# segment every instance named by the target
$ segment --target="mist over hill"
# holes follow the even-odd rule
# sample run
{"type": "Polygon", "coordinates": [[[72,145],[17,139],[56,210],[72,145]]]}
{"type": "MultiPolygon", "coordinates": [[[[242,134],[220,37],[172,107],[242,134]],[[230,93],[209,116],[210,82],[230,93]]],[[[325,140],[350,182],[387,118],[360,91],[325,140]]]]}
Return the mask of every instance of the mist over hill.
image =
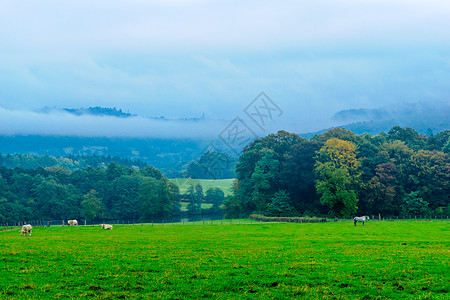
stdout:
{"type": "MultiPolygon", "coordinates": [[[[52,130],[45,131],[46,127],[41,127],[42,131],[33,134],[33,129],[26,124],[9,124],[3,118],[4,124],[0,129],[0,154],[30,154],[63,157],[70,155],[95,155],[116,156],[132,160],[140,160],[161,169],[164,174],[176,178],[189,163],[204,154],[211,142],[217,141],[217,135],[228,123],[208,120],[204,117],[169,120],[163,117],[154,118],[144,117],[114,108],[90,107],[86,108],[65,108],[56,110],[47,108],[38,113],[24,116],[44,120],[47,116],[51,121],[52,130]],[[10,128],[25,128],[29,131],[15,131],[10,128]],[[145,125],[152,125],[147,131],[141,127],[145,125]],[[182,123],[181,127],[174,126],[182,123]],[[128,119],[132,123],[125,123],[128,119]],[[159,133],[152,136],[155,131],[159,133]],[[166,132],[174,132],[172,135],[166,132]]],[[[382,131],[387,132],[394,126],[410,127],[423,134],[434,134],[450,128],[450,103],[405,103],[405,104],[373,109],[354,109],[342,110],[334,114],[331,121],[357,134],[368,133],[375,135],[382,131]]],[[[325,128],[321,131],[310,133],[297,133],[303,137],[309,138],[329,129],[325,128]]],[[[214,150],[223,151],[230,150],[222,145],[216,145],[214,150]]],[[[17,122],[22,119],[13,119],[17,122]]]]}
{"type": "MultiPolygon", "coordinates": [[[[332,120],[342,125],[336,126],[350,130],[357,134],[368,133],[376,135],[381,132],[388,132],[393,126],[409,127],[413,128],[420,133],[427,134],[435,134],[450,128],[450,103],[444,102],[420,102],[416,103],[406,103],[372,109],[349,109],[339,111],[333,115],[332,120]]],[[[322,130],[311,133],[302,133],[301,136],[308,138],[326,131],[330,128],[325,128],[322,130]]]]}
{"type": "MultiPolygon", "coordinates": [[[[138,114],[130,113],[128,109],[125,113],[121,108],[111,107],[101,107],[98,106],[94,107],[83,108],[85,107],[77,108],[55,108],[45,107],[35,112],[47,114],[55,113],[68,113],[77,116],[82,116],[86,115],[91,116],[101,116],[123,118],[127,118],[142,117],[155,120],[170,120],[164,116],[139,116],[138,114]]],[[[191,117],[179,118],[175,120],[194,121],[205,120],[205,114],[203,113],[201,117],[191,117]]]]}

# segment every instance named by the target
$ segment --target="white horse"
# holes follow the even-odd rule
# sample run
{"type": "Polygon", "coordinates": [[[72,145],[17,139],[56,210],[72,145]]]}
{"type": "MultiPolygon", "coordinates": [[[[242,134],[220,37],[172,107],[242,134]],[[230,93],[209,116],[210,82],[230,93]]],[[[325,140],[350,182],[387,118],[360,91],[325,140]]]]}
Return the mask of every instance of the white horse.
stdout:
{"type": "Polygon", "coordinates": [[[356,227],[357,223],[358,222],[362,222],[363,227],[364,226],[364,222],[368,220],[369,220],[369,216],[364,216],[360,217],[355,217],[354,220],[354,224],[356,227]]]}

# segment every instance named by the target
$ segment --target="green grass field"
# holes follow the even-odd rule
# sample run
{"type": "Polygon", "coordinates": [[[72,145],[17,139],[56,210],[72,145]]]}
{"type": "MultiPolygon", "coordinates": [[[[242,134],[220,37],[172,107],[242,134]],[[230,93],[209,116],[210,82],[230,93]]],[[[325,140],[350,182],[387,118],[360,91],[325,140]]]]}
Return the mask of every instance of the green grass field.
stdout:
{"type": "MultiPolygon", "coordinates": [[[[201,206],[202,209],[208,209],[212,207],[214,205],[212,204],[206,203],[202,203],[201,206]]],[[[186,202],[182,202],[181,205],[181,211],[187,211],[187,207],[188,203],[186,202]]]]}
{"type": "Polygon", "coordinates": [[[0,232],[0,299],[59,299],[63,298],[122,299],[353,299],[450,299],[450,222],[371,222],[355,227],[349,222],[307,224],[258,223],[241,225],[219,225],[218,221],[213,225],[143,225],[115,226],[111,232],[92,226],[35,228],[31,237],[20,237],[18,229],[0,232]]]}
{"type": "Polygon", "coordinates": [[[182,194],[186,193],[190,185],[196,186],[199,182],[202,187],[205,193],[209,188],[216,187],[220,187],[226,196],[232,194],[231,189],[234,179],[223,179],[217,180],[199,179],[177,178],[175,179],[171,179],[169,180],[178,186],[182,194]]]}

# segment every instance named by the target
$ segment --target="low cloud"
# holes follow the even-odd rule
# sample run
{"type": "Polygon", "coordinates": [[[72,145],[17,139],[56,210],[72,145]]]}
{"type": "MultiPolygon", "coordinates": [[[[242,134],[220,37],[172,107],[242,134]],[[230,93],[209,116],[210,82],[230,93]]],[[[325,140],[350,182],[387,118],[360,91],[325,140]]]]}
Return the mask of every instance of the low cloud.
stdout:
{"type": "Polygon", "coordinates": [[[83,115],[76,115],[60,110],[31,111],[27,110],[11,110],[0,107],[0,134],[5,136],[28,135],[82,137],[113,137],[172,139],[201,139],[215,141],[221,143],[228,139],[226,142],[240,143],[240,138],[247,141],[282,130],[297,133],[304,133],[316,131],[332,126],[338,125],[336,121],[331,121],[328,116],[323,116],[314,120],[309,119],[290,121],[283,116],[266,121],[263,129],[242,112],[229,119],[160,119],[137,116],[124,118],[109,116],[83,115]],[[237,140],[232,135],[244,132],[237,140]]]}
{"type": "Polygon", "coordinates": [[[142,117],[116,118],[118,117],[84,115],[78,116],[68,113],[57,111],[53,111],[49,113],[43,113],[31,111],[17,110],[9,110],[0,108],[0,135],[38,135],[61,136],[104,137],[124,137],[147,138],[211,138],[216,136],[227,126],[227,121],[213,120],[174,120],[154,119],[142,117]]]}

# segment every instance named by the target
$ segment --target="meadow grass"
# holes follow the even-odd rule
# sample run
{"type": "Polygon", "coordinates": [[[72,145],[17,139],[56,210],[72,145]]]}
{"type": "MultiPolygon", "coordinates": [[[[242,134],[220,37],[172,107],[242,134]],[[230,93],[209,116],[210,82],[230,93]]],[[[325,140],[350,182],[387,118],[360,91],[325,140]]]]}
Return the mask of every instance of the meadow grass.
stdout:
{"type": "Polygon", "coordinates": [[[352,222],[305,224],[266,223],[242,221],[240,226],[235,219],[232,225],[220,225],[217,220],[213,225],[135,225],[115,226],[113,230],[102,230],[97,226],[34,228],[32,237],[21,237],[18,229],[0,232],[0,299],[48,299],[75,298],[112,299],[340,299],[450,299],[450,222],[369,222],[364,226],[354,227],[352,222]]]}
{"type": "Polygon", "coordinates": [[[210,188],[218,187],[224,192],[225,196],[232,195],[231,189],[234,179],[219,179],[215,180],[203,179],[176,178],[177,179],[171,179],[169,180],[178,186],[181,194],[185,194],[190,185],[195,186],[199,183],[203,188],[204,194],[210,188]]]}
{"type": "MultiPolygon", "coordinates": [[[[201,203],[201,209],[208,209],[212,208],[213,204],[209,203],[201,203]]],[[[187,211],[187,207],[189,203],[185,202],[181,202],[181,211],[187,211]]]]}

